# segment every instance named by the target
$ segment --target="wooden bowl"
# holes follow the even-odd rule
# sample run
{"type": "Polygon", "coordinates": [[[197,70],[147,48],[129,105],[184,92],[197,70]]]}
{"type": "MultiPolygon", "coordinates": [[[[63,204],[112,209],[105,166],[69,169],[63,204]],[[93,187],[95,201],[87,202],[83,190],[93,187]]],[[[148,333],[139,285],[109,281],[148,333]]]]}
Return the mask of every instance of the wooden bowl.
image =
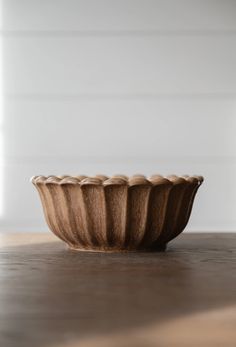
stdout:
{"type": "Polygon", "coordinates": [[[164,250],[167,243],[181,233],[185,227],[189,219],[195,195],[203,180],[202,176],[183,176],[179,177],[174,175],[166,177],[154,175],[148,179],[142,175],[135,175],[129,178],[122,175],[116,175],[109,178],[101,174],[94,177],[78,176],[36,176],[32,178],[32,182],[39,192],[47,224],[54,234],[67,243],[71,248],[79,250],[102,251],[115,251],[164,250]]]}

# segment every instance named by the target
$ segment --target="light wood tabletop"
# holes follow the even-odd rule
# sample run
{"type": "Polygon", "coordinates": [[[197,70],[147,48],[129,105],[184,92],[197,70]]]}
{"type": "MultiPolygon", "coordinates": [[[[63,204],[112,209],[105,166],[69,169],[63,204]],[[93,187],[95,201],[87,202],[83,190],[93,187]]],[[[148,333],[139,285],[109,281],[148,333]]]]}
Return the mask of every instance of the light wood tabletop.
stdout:
{"type": "Polygon", "coordinates": [[[236,346],[236,233],[184,233],[170,244],[166,252],[146,253],[103,253],[70,251],[65,244],[49,233],[29,234],[0,234],[0,347],[71,347],[80,346],[91,347],[95,346],[112,347],[175,347],[182,346],[191,347],[236,346]]]}

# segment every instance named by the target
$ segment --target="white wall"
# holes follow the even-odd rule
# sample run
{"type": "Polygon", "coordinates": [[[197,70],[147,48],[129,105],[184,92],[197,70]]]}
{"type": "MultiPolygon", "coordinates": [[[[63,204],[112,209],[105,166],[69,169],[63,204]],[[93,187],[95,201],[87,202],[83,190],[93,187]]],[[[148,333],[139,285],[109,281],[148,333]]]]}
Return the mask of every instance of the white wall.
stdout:
{"type": "Polygon", "coordinates": [[[0,186],[2,201],[0,231],[34,231],[47,230],[37,193],[28,180],[34,174],[123,173],[202,174],[206,180],[199,192],[188,229],[196,231],[223,231],[236,230],[236,1],[220,0],[16,0],[1,0],[2,84],[2,136],[0,186]]]}

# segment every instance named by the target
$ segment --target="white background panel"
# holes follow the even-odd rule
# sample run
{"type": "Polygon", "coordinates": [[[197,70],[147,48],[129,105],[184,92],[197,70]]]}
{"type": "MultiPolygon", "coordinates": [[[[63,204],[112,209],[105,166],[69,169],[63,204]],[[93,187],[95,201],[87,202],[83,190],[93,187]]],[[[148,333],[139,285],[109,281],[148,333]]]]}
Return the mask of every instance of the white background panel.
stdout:
{"type": "Polygon", "coordinates": [[[6,30],[37,30],[41,31],[54,30],[94,30],[110,31],[115,30],[121,31],[130,30],[236,30],[235,16],[236,6],[235,0],[161,0],[86,0],[2,0],[2,4],[4,15],[2,19],[2,27],[6,30]]]}
{"type": "Polygon", "coordinates": [[[143,173],[148,175],[157,172],[164,174],[203,174],[205,181],[199,192],[188,229],[198,231],[236,231],[236,20],[236,1],[202,0],[82,0],[2,0],[0,24],[0,119],[0,231],[42,231],[47,229],[37,193],[28,178],[37,174],[86,174],[143,173]]]}
{"type": "Polygon", "coordinates": [[[143,94],[168,93],[172,94],[187,93],[236,93],[236,73],[235,64],[236,58],[235,37],[197,37],[193,39],[189,37],[151,37],[131,38],[127,37],[99,38],[92,37],[88,38],[13,38],[3,40],[3,53],[4,71],[3,80],[5,93],[14,94],[41,94],[46,95],[67,94],[143,94]]]}
{"type": "Polygon", "coordinates": [[[96,157],[111,156],[163,156],[236,156],[236,100],[149,100],[144,101],[136,100],[79,100],[58,101],[8,100],[5,104],[5,118],[3,122],[5,137],[5,154],[12,156],[46,156],[69,155],[81,157],[92,156],[96,157]]]}

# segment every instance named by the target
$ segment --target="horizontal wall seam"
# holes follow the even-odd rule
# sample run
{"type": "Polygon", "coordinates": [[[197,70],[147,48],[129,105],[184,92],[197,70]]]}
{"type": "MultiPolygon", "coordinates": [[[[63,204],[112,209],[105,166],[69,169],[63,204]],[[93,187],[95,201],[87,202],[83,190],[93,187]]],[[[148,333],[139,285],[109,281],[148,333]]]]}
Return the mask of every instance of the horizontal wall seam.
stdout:
{"type": "Polygon", "coordinates": [[[175,29],[167,30],[108,30],[56,30],[0,30],[0,35],[6,38],[15,38],[20,37],[25,38],[29,37],[40,38],[60,38],[87,37],[85,38],[94,37],[98,38],[109,37],[131,37],[162,36],[166,37],[191,36],[236,36],[236,30],[212,30],[208,29],[204,30],[192,30],[190,29],[182,30],[175,29]]]}
{"type": "Polygon", "coordinates": [[[67,93],[69,94],[61,93],[57,93],[53,94],[47,93],[5,93],[2,97],[8,100],[38,100],[55,101],[62,102],[64,101],[86,99],[93,100],[91,99],[98,100],[137,100],[168,99],[213,99],[217,98],[228,99],[236,99],[236,92],[209,92],[197,93],[199,92],[185,93],[151,93],[111,93],[110,94],[104,93],[67,93]]]}

